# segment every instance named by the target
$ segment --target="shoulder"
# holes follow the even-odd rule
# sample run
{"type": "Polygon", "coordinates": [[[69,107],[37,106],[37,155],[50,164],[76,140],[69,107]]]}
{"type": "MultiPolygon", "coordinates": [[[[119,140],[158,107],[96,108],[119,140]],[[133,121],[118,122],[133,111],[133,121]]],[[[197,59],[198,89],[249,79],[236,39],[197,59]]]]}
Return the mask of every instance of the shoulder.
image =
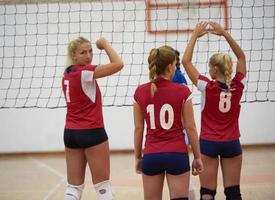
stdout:
{"type": "Polygon", "coordinates": [[[96,67],[97,66],[91,65],[86,65],[88,66],[83,66],[81,67],[81,71],[94,71],[96,67]]]}
{"type": "Polygon", "coordinates": [[[203,91],[205,90],[207,86],[215,84],[214,83],[214,81],[212,81],[207,77],[203,75],[200,74],[198,79],[197,86],[198,90],[203,91]]]}
{"type": "Polygon", "coordinates": [[[138,86],[135,91],[134,96],[135,99],[139,98],[146,90],[149,90],[147,89],[151,87],[150,86],[151,82],[147,82],[149,83],[145,83],[138,86]]]}

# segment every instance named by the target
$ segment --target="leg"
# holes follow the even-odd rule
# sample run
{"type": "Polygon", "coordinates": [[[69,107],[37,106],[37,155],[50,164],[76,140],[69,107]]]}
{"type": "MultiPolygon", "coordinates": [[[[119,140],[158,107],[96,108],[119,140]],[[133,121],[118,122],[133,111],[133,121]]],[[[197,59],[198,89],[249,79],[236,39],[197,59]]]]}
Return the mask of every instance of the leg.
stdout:
{"type": "Polygon", "coordinates": [[[67,200],[79,200],[81,199],[82,191],[84,188],[85,170],[87,161],[86,161],[83,149],[71,149],[66,147],[65,150],[66,157],[67,169],[68,184],[65,193],[65,195],[64,199],[67,200]]]}
{"type": "Polygon", "coordinates": [[[73,149],[65,147],[66,162],[67,166],[67,171],[68,183],[74,185],[80,185],[84,183],[85,175],[85,170],[87,162],[85,157],[84,150],[82,149],[73,149]]]}
{"type": "Polygon", "coordinates": [[[109,147],[108,140],[104,142],[99,144],[85,149],[85,153],[89,166],[91,172],[92,180],[95,189],[97,194],[98,200],[112,200],[114,197],[113,190],[109,178],[110,180],[110,162],[109,147]]]}
{"type": "Polygon", "coordinates": [[[214,199],[214,194],[217,187],[217,177],[218,173],[219,159],[214,157],[210,157],[203,154],[202,155],[202,159],[204,166],[204,171],[199,175],[200,179],[201,189],[201,199],[204,200],[209,200],[214,199]]]}
{"type": "Polygon", "coordinates": [[[182,174],[176,175],[167,174],[166,176],[169,189],[170,197],[172,199],[183,198],[187,198],[188,196],[189,191],[189,187],[190,171],[187,172],[182,174]]]}
{"type": "Polygon", "coordinates": [[[102,143],[95,146],[90,147],[85,149],[85,153],[91,173],[93,183],[95,184],[99,183],[103,181],[109,180],[110,176],[110,163],[109,146],[108,141],[106,141],[102,143]]]}
{"type": "Polygon", "coordinates": [[[165,176],[163,172],[162,174],[151,176],[150,176],[143,174],[143,184],[144,196],[144,200],[162,200],[162,194],[163,188],[164,176],[165,176]]]}
{"type": "Polygon", "coordinates": [[[239,189],[241,172],[242,160],[242,155],[241,155],[230,158],[221,158],[221,165],[223,177],[223,182],[225,190],[226,198],[228,200],[239,200],[241,199],[240,188],[239,189]]]}

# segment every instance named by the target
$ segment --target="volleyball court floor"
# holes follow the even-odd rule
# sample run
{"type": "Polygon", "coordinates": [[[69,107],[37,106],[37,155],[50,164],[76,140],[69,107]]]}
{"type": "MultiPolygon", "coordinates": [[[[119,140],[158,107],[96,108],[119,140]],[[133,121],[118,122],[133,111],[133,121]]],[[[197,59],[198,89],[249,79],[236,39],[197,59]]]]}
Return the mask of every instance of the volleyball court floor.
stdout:
{"type": "MultiPolygon", "coordinates": [[[[66,167],[63,153],[49,153],[45,154],[32,154],[0,155],[0,200],[62,200],[65,186],[66,186],[66,167]]],[[[243,152],[243,163],[241,183],[241,188],[244,200],[275,200],[275,145],[263,147],[244,147],[243,152]]],[[[111,152],[111,179],[116,195],[116,200],[142,200],[143,198],[141,175],[136,174],[134,170],[134,156],[133,152],[111,152]]],[[[91,183],[90,173],[87,167],[86,174],[85,187],[82,198],[83,200],[96,199],[95,192],[91,183]]],[[[219,171],[219,176],[216,200],[224,199],[221,175],[219,171]]],[[[192,177],[196,190],[197,199],[199,199],[199,181],[198,177],[192,177]]],[[[167,185],[165,185],[163,195],[164,200],[169,199],[167,185]]]]}

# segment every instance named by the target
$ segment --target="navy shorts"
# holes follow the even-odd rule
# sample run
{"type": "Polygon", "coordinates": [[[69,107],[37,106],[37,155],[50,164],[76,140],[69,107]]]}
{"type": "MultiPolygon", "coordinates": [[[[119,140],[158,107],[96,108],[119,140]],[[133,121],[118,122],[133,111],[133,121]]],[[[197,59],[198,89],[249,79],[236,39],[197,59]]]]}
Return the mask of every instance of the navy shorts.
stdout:
{"type": "Polygon", "coordinates": [[[172,175],[178,175],[190,171],[190,169],[188,153],[178,153],[170,152],[168,153],[159,153],[145,154],[142,159],[142,166],[141,166],[143,174],[147,175],[152,176],[164,173],[165,172],[172,175]]]}
{"type": "Polygon", "coordinates": [[[66,147],[71,148],[86,148],[94,146],[104,142],[108,140],[108,137],[106,132],[104,128],[98,128],[96,129],[87,129],[79,130],[65,129],[64,132],[64,143],[66,147]]]}
{"type": "Polygon", "coordinates": [[[200,139],[200,145],[201,153],[207,156],[216,158],[219,156],[222,158],[231,158],[242,154],[242,150],[239,139],[238,140],[222,142],[210,141],[200,139]]]}

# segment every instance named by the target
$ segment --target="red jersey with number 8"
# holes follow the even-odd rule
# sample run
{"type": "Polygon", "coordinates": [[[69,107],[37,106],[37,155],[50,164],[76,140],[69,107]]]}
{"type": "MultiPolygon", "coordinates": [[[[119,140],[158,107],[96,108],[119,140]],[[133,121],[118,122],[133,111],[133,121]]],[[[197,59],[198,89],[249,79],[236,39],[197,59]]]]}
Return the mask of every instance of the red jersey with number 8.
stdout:
{"type": "Polygon", "coordinates": [[[102,106],[101,93],[98,85],[96,81],[92,79],[95,70],[95,66],[91,65],[87,66],[71,66],[66,69],[63,75],[62,82],[62,87],[65,98],[67,105],[67,109],[65,129],[73,129],[77,130],[82,129],[89,129],[102,128],[104,127],[102,110],[102,106]]]}
{"type": "Polygon", "coordinates": [[[200,90],[202,94],[201,99],[201,131],[200,138],[205,140],[214,141],[232,141],[238,139],[240,136],[239,125],[238,121],[241,107],[240,103],[244,87],[244,75],[241,73],[236,73],[236,74],[232,81],[230,90],[227,89],[225,84],[217,81],[210,80],[206,77],[200,74],[197,85],[199,91],[200,90]]]}
{"type": "Polygon", "coordinates": [[[181,119],[182,108],[184,103],[191,98],[191,92],[188,87],[177,83],[173,83],[169,80],[161,78],[153,82],[157,85],[157,90],[152,98],[151,91],[151,82],[141,85],[136,89],[134,96],[135,101],[139,104],[145,119],[147,127],[146,139],[145,144],[144,153],[176,152],[187,152],[187,149],[184,138],[184,134],[182,133],[183,127],[181,119]]]}

